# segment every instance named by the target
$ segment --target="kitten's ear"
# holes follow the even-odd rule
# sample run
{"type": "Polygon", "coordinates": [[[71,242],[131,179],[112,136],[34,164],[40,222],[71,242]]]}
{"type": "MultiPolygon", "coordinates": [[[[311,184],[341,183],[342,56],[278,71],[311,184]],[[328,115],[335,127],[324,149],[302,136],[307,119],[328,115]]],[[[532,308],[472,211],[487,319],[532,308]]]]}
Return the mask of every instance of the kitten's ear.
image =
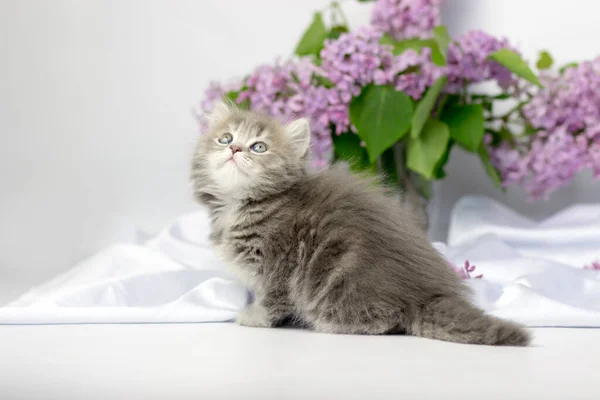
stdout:
{"type": "Polygon", "coordinates": [[[298,158],[304,157],[308,150],[310,145],[310,124],[308,120],[304,118],[302,118],[292,122],[285,126],[286,131],[290,138],[293,149],[296,154],[298,158]]]}
{"type": "Polygon", "coordinates": [[[224,98],[218,101],[215,105],[213,109],[206,117],[210,126],[214,126],[214,125],[219,123],[225,121],[236,108],[235,104],[229,100],[224,98]]]}

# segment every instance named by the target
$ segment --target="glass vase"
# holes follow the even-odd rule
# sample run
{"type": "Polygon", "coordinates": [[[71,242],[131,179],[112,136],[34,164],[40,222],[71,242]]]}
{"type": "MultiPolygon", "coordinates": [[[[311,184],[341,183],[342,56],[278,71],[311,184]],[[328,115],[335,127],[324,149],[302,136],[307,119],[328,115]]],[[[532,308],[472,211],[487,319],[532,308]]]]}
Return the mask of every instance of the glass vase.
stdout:
{"type": "MultiPolygon", "coordinates": [[[[410,170],[407,165],[406,148],[406,142],[397,142],[392,149],[393,160],[395,171],[394,185],[397,189],[397,195],[399,198],[402,206],[415,216],[424,232],[427,232],[430,226],[430,217],[435,210],[430,210],[430,203],[433,193],[433,182],[410,170]]],[[[386,174],[390,174],[390,167],[385,167],[380,160],[378,167],[386,174]]]]}

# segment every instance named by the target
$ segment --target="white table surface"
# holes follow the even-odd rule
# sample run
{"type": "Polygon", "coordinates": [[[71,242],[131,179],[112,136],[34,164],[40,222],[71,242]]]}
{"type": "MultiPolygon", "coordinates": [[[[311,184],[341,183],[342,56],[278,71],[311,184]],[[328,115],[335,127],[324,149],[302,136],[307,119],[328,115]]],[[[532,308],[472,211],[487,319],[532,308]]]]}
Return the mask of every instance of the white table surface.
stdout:
{"type": "Polygon", "coordinates": [[[411,337],[393,336],[340,336],[289,329],[260,329],[239,327],[233,324],[180,324],[164,325],[0,326],[0,396],[1,400],[140,399],[398,399],[416,400],[421,399],[600,399],[600,329],[534,329],[535,343],[531,348],[506,348],[460,345],[411,337]]]}

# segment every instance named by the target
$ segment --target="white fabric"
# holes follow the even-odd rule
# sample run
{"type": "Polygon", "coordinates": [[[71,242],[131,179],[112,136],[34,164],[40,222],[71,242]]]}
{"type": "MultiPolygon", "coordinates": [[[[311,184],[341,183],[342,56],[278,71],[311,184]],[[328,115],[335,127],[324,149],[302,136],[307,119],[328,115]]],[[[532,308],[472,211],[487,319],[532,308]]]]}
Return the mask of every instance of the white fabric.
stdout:
{"type": "Polygon", "coordinates": [[[180,218],[166,228],[155,238],[144,244],[117,244],[82,262],[64,274],[30,291],[14,302],[0,309],[0,324],[100,323],[155,323],[212,322],[231,320],[248,301],[248,292],[229,275],[210,249],[208,240],[209,228],[207,215],[203,210],[180,218]]]}
{"type": "Polygon", "coordinates": [[[600,327],[600,270],[584,270],[583,267],[600,258],[600,204],[572,206],[541,222],[537,222],[524,217],[490,199],[483,197],[465,197],[456,204],[452,213],[447,247],[443,245],[436,245],[450,260],[459,266],[468,260],[477,267],[473,275],[483,274],[483,279],[472,279],[468,282],[475,290],[477,304],[491,314],[521,322],[530,326],[600,327]]]}
{"type": "MultiPolygon", "coordinates": [[[[99,253],[46,284],[32,290],[0,311],[0,324],[95,323],[159,323],[229,321],[248,301],[248,292],[230,277],[210,250],[208,242],[208,218],[204,212],[197,212],[178,219],[155,238],[144,244],[118,244],[99,253]]],[[[470,279],[469,283],[475,291],[475,303],[492,314],[521,322],[531,326],[600,326],[600,271],[583,270],[582,266],[600,257],[600,205],[574,206],[542,222],[534,222],[519,215],[487,198],[467,196],[456,205],[452,215],[448,246],[436,244],[437,248],[458,266],[467,259],[478,267],[472,275],[483,274],[483,279],[470,279]]]]}

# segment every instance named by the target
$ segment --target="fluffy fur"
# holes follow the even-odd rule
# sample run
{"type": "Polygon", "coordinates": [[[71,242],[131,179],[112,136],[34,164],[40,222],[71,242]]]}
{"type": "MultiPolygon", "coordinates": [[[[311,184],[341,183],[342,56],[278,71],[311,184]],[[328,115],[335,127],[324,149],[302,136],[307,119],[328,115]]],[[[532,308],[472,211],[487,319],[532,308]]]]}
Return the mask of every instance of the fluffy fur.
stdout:
{"type": "Polygon", "coordinates": [[[377,334],[400,333],[461,343],[525,346],[531,341],[528,333],[519,325],[489,316],[470,303],[468,289],[435,250],[411,216],[388,197],[379,186],[366,179],[355,176],[339,165],[315,174],[306,173],[305,167],[310,135],[308,121],[299,120],[284,126],[267,117],[238,109],[224,102],[209,116],[209,133],[201,137],[193,159],[192,175],[197,199],[209,208],[212,216],[212,242],[217,252],[231,269],[254,293],[254,300],[237,318],[238,324],[257,327],[273,327],[292,321],[322,332],[349,334],[377,334]],[[267,146],[267,151],[258,154],[250,149],[258,140],[267,146]],[[223,144],[218,141],[227,133],[231,135],[232,143],[223,144]]]}

